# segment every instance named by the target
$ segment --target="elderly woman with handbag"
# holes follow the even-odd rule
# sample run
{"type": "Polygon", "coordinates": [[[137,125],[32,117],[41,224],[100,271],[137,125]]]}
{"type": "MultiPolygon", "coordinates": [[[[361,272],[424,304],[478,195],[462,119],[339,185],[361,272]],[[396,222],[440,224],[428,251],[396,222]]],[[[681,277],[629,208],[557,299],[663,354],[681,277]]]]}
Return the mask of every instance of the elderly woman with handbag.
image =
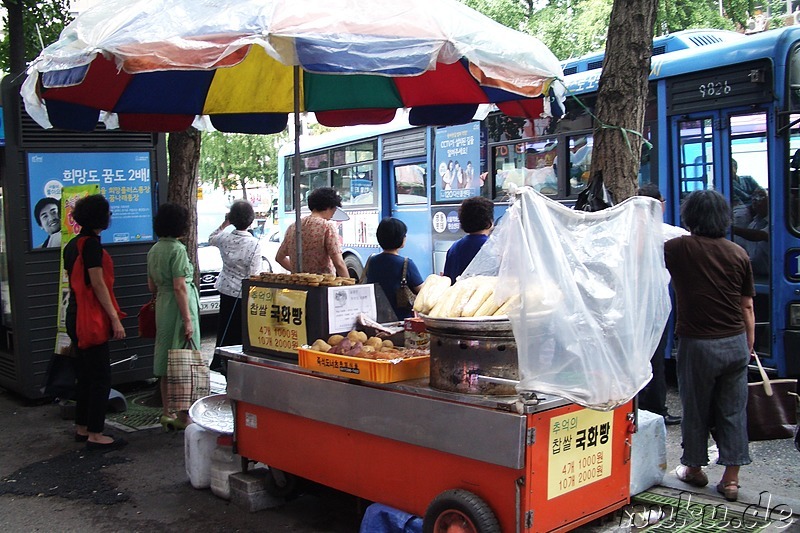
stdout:
{"type": "Polygon", "coordinates": [[[702,467],[708,464],[708,434],[712,434],[719,450],[718,463],[726,468],[715,489],[729,501],[736,501],[738,497],[740,467],[751,463],[748,444],[746,409],[748,392],[747,377],[748,365],[753,348],[755,327],[753,300],[755,294],[753,272],[747,252],[738,245],[725,238],[733,220],[731,209],[724,196],[713,190],[697,190],[688,195],[681,206],[681,223],[690,231],[690,235],[669,240],[664,244],[665,264],[671,275],[677,298],[676,334],[678,338],[676,365],[683,415],[682,425],[683,453],[675,475],[683,482],[700,488],[708,483],[708,478],[702,467]]]}
{"type": "Polygon", "coordinates": [[[163,412],[160,421],[164,429],[183,429],[190,423],[188,415],[190,399],[183,400],[180,405],[170,405],[167,373],[170,350],[178,350],[187,346],[197,349],[200,345],[199,310],[199,293],[194,281],[194,269],[188,257],[186,246],[179,239],[185,236],[189,231],[188,212],[183,206],[169,203],[160,206],[154,220],[154,230],[159,239],[147,254],[148,286],[156,298],[156,334],[154,352],[154,375],[160,378],[163,412]]]}
{"type": "Polygon", "coordinates": [[[120,310],[113,293],[114,275],[113,263],[109,255],[102,247],[99,234],[109,226],[111,214],[108,201],[101,195],[97,194],[78,199],[71,215],[81,227],[81,232],[64,247],[64,265],[70,280],[70,299],[66,316],[66,328],[76,354],[76,392],[75,441],[85,442],[88,450],[108,451],[120,448],[127,443],[123,438],[115,439],[102,433],[104,427],[111,382],[109,338],[117,340],[125,338],[126,332],[119,319],[125,315],[120,310]]]}

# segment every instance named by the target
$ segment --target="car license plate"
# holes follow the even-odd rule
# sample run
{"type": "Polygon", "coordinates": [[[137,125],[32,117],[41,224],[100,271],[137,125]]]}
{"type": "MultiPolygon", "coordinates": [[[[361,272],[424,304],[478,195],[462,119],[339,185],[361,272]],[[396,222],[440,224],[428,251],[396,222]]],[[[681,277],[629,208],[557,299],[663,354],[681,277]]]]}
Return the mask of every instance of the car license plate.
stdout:
{"type": "Polygon", "coordinates": [[[211,302],[201,302],[201,304],[200,308],[201,312],[206,311],[218,311],[220,306],[219,301],[213,301],[211,302]]]}

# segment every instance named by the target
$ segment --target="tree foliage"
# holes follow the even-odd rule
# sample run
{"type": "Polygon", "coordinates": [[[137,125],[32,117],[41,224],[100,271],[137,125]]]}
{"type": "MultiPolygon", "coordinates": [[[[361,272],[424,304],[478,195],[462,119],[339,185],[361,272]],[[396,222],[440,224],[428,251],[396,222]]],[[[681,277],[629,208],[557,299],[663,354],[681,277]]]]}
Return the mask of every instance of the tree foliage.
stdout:
{"type": "Polygon", "coordinates": [[[520,30],[524,28],[530,15],[533,11],[535,2],[534,0],[460,0],[466,5],[485,15],[503,25],[515,29],[520,30]]]}
{"type": "MultiPolygon", "coordinates": [[[[602,50],[605,46],[613,0],[463,0],[461,1],[504,25],[535,35],[547,45],[559,59],[563,60],[602,50]]],[[[760,10],[771,15],[770,27],[782,25],[786,7],[786,0],[722,0],[722,16],[719,0],[659,0],[654,35],[664,35],[691,28],[706,28],[740,30],[747,27],[748,20],[760,10]]]]}
{"type": "MultiPolygon", "coordinates": [[[[24,43],[24,62],[29,62],[36,58],[43,48],[57,40],[61,31],[72,19],[69,13],[69,0],[3,0],[3,5],[7,10],[7,14],[19,9],[22,14],[22,36],[24,43]]],[[[11,71],[11,39],[17,30],[13,18],[6,14],[3,18],[7,31],[0,42],[0,68],[7,72],[11,71]]]]}
{"type": "Polygon", "coordinates": [[[204,134],[201,150],[199,170],[200,182],[228,190],[241,188],[245,194],[248,187],[260,184],[277,184],[277,171],[278,147],[288,139],[288,135],[285,131],[274,135],[253,135],[212,132],[204,134]]]}
{"type": "Polygon", "coordinates": [[[599,50],[604,47],[608,25],[611,13],[612,0],[548,0],[546,6],[533,13],[526,27],[526,31],[536,36],[544,42],[559,59],[566,59],[579,56],[591,51],[599,50]]]}

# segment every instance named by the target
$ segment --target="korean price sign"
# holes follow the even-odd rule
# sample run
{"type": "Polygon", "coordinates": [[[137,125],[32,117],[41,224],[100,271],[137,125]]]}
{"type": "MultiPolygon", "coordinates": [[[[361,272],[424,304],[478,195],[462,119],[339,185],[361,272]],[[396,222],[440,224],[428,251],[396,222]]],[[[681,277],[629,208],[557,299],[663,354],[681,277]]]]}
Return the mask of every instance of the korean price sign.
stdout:
{"type": "Polygon", "coordinates": [[[550,421],[548,464],[548,499],[552,499],[577,489],[584,487],[611,475],[612,461],[612,446],[613,412],[603,412],[585,409],[568,414],[554,417],[550,421]]]}
{"type": "Polygon", "coordinates": [[[259,348],[288,353],[296,353],[299,346],[307,344],[306,323],[306,307],[307,291],[259,287],[250,287],[247,300],[247,315],[248,335],[251,346],[259,348]]]}

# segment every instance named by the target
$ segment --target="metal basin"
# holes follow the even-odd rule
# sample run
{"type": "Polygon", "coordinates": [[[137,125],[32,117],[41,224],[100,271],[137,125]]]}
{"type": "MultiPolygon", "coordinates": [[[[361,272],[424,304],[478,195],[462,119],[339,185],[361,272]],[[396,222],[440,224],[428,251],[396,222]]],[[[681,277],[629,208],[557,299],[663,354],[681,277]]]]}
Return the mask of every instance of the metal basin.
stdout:
{"type": "Polygon", "coordinates": [[[500,383],[490,381],[484,378],[499,378],[516,382],[519,378],[517,350],[510,323],[506,318],[477,320],[471,319],[444,319],[423,317],[430,336],[430,387],[441,390],[468,394],[491,395],[515,395],[516,391],[513,383],[500,383]]]}

